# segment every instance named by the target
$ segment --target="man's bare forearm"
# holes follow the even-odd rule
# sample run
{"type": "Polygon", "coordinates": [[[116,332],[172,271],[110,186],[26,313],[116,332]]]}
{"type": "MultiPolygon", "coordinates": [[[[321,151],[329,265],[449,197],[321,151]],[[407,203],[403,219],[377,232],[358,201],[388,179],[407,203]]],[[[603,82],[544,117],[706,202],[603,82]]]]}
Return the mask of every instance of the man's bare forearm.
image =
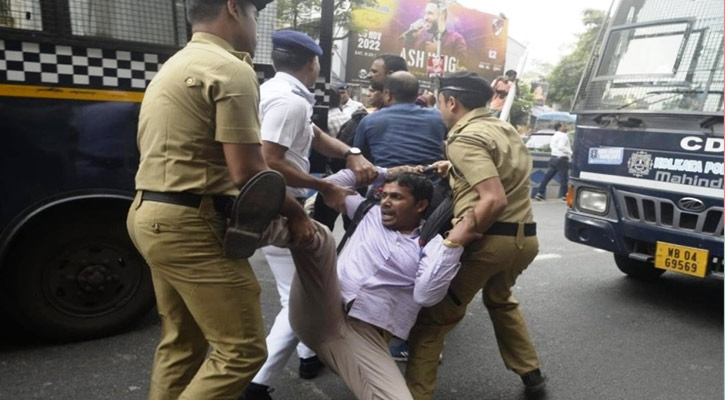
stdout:
{"type": "Polygon", "coordinates": [[[297,200],[289,194],[286,194],[284,202],[282,207],[279,213],[289,219],[295,219],[299,218],[306,217],[306,214],[303,208],[297,200]]]}
{"type": "Polygon", "coordinates": [[[302,172],[286,159],[282,159],[269,163],[270,168],[278,171],[284,176],[288,186],[298,188],[307,188],[319,191],[325,189],[328,185],[324,180],[317,178],[312,175],[302,172]]]}
{"type": "Polygon", "coordinates": [[[350,148],[347,144],[325,133],[317,128],[315,138],[313,142],[313,148],[321,154],[327,157],[342,159],[345,159],[345,154],[350,148]]]}

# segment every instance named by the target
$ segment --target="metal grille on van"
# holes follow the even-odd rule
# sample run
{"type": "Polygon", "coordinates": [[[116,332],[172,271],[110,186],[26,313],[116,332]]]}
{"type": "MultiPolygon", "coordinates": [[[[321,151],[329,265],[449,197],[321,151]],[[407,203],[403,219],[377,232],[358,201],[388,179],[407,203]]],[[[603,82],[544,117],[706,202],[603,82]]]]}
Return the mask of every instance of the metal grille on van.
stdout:
{"type": "Polygon", "coordinates": [[[667,228],[682,229],[713,236],[723,236],[723,207],[711,207],[700,212],[682,211],[671,201],[667,199],[642,195],[623,191],[617,191],[617,200],[624,218],[631,221],[637,221],[667,228]]]}

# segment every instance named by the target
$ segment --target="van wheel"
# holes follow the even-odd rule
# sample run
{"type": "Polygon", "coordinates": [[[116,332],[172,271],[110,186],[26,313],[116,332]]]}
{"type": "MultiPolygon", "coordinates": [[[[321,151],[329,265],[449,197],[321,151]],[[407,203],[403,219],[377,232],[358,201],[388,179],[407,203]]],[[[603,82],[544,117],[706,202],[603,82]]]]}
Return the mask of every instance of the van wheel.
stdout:
{"type": "Polygon", "coordinates": [[[19,246],[15,247],[5,270],[9,267],[9,279],[6,283],[12,302],[9,306],[11,316],[30,333],[47,340],[58,341],[79,340],[108,335],[128,327],[147,313],[154,304],[154,295],[149,270],[128,236],[123,219],[98,216],[80,219],[66,218],[55,221],[42,221],[43,229],[33,228],[21,236],[19,246]]]}
{"type": "Polygon", "coordinates": [[[654,281],[666,271],[654,267],[651,263],[631,259],[626,256],[618,255],[614,255],[616,265],[622,272],[635,279],[643,281],[654,281]]]}

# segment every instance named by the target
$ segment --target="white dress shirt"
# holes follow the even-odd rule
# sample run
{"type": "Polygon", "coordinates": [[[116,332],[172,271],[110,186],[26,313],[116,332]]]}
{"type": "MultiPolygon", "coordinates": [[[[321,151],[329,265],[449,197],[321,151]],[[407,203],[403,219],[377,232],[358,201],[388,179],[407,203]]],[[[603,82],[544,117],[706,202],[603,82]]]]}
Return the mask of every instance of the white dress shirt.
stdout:
{"type": "MultiPolygon", "coordinates": [[[[347,304],[354,300],[348,315],[383,329],[402,339],[407,338],[421,308],[435,305],[446,296],[448,287],[460,268],[459,259],[463,252],[463,247],[447,247],[441,235],[436,235],[423,247],[419,242],[420,229],[407,235],[383,226],[380,205],[375,205],[365,215],[338,257],[338,275],[343,302],[347,304]]],[[[325,179],[344,187],[354,187],[355,176],[352,171],[344,169],[325,179]]],[[[346,197],[345,202],[347,215],[352,218],[364,198],[357,193],[346,197]]],[[[386,169],[378,168],[378,176],[373,185],[382,183],[387,173],[386,169]]]]}
{"type": "MultiPolygon", "coordinates": [[[[293,76],[283,72],[277,72],[275,76],[260,86],[260,106],[261,136],[262,141],[274,142],[287,148],[285,158],[302,172],[308,174],[310,169],[309,154],[314,135],[311,119],[315,102],[315,97],[303,83],[293,76]]],[[[307,197],[307,189],[287,187],[287,191],[294,197],[303,198],[307,197]]]]}
{"type": "Polygon", "coordinates": [[[565,157],[571,159],[572,153],[573,153],[571,147],[568,134],[564,132],[557,131],[552,137],[550,143],[551,152],[552,156],[559,157],[565,157]]]}
{"type": "Polygon", "coordinates": [[[341,106],[342,112],[349,116],[350,116],[356,111],[360,108],[363,107],[363,104],[359,102],[352,99],[350,99],[345,103],[346,104],[341,106]]]}

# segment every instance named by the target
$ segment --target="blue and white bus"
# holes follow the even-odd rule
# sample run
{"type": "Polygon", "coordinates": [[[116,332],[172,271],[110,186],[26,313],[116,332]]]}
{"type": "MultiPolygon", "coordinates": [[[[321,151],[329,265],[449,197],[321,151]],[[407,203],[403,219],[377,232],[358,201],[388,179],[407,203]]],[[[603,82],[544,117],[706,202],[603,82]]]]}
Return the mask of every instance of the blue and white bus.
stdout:
{"type": "MultiPolygon", "coordinates": [[[[183,0],[0,0],[0,194],[0,307],[26,332],[52,340],[75,340],[111,334],[127,328],[147,313],[155,302],[148,268],[128,237],[125,225],[126,213],[134,195],[134,177],[139,161],[136,139],[138,112],[144,89],[164,62],[190,39],[183,0]]],[[[276,20],[288,10],[278,10],[275,1],[260,13],[255,68],[261,82],[275,74],[271,64],[271,33],[288,26],[276,20]]],[[[319,36],[326,55],[321,60],[321,77],[315,86],[318,104],[315,123],[326,127],[325,89],[329,89],[333,1],[323,0],[319,36]]]]}
{"type": "Polygon", "coordinates": [[[717,0],[619,0],[613,4],[581,82],[573,107],[577,117],[576,137],[570,183],[565,233],[569,240],[613,252],[618,268],[630,276],[645,280],[653,279],[668,271],[704,278],[723,279],[723,26],[723,4],[717,0]]]}

